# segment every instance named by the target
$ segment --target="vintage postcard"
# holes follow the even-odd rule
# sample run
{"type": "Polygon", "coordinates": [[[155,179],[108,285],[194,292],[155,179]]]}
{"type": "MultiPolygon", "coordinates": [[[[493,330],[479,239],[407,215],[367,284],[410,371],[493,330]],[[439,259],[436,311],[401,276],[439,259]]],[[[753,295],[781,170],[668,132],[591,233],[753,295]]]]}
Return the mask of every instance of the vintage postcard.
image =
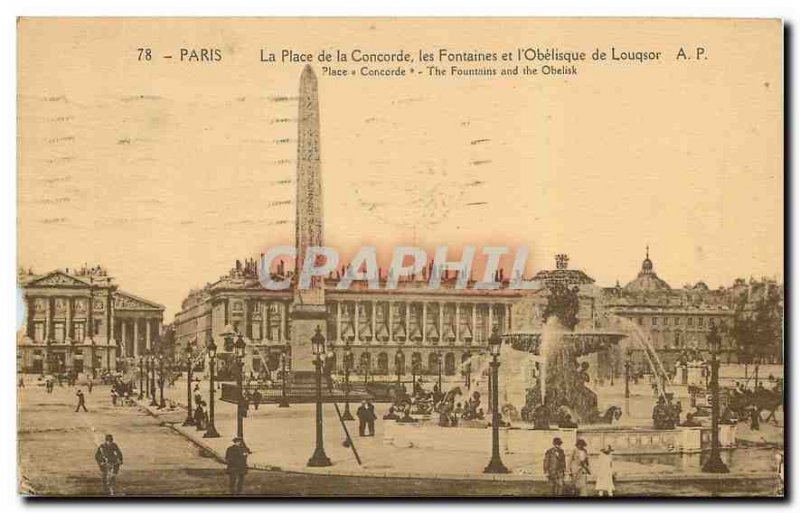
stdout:
{"type": "Polygon", "coordinates": [[[294,18],[21,18],[18,22],[18,328],[17,335],[18,493],[32,496],[539,497],[780,497],[784,495],[784,244],[783,23],[776,19],[294,18]]]}

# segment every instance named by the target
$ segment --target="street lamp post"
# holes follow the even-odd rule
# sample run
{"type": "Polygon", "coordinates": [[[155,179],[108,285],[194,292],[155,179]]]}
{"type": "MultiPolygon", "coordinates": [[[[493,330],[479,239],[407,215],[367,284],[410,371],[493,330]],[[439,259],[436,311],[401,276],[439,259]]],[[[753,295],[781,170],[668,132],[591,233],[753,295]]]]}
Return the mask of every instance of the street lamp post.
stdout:
{"type": "Polygon", "coordinates": [[[630,391],[629,387],[631,364],[631,354],[629,350],[626,355],[627,357],[624,365],[625,377],[625,393],[624,397],[629,399],[630,395],[630,391]]]}
{"type": "Polygon", "coordinates": [[[143,371],[144,363],[144,359],[143,355],[139,355],[139,383],[138,400],[142,400],[144,392],[143,388],[144,386],[143,371]]]}
{"type": "Polygon", "coordinates": [[[350,371],[352,364],[353,355],[350,346],[349,341],[345,347],[344,356],[345,387],[345,410],[342,419],[346,421],[354,420],[350,410],[350,371]]]}
{"type": "Polygon", "coordinates": [[[195,425],[194,419],[192,413],[193,409],[192,404],[192,392],[193,370],[193,354],[191,342],[188,342],[185,350],[187,365],[187,416],[183,423],[183,426],[191,426],[195,425]]]}
{"type": "Polygon", "coordinates": [[[212,336],[210,334],[209,337],[206,348],[209,359],[210,382],[209,395],[209,418],[206,433],[202,436],[205,438],[217,438],[221,436],[217,431],[215,426],[214,409],[215,383],[214,384],[215,372],[215,359],[217,348],[212,336]]]}
{"type": "Polygon", "coordinates": [[[165,358],[163,353],[159,353],[158,357],[159,363],[159,382],[158,380],[159,388],[159,409],[165,409],[166,405],[164,397],[164,383],[165,379],[164,372],[164,362],[165,358]]]}
{"type": "Polygon", "coordinates": [[[156,400],[156,389],[155,384],[156,362],[157,356],[153,353],[151,353],[150,358],[151,362],[150,369],[150,382],[149,382],[151,402],[150,401],[150,406],[155,407],[159,406],[156,400]]]}
{"type": "Polygon", "coordinates": [[[281,354],[281,398],[280,402],[278,406],[281,408],[286,408],[290,406],[288,400],[286,384],[287,386],[287,364],[288,354],[290,347],[288,343],[284,347],[281,354]]]}
{"type": "Polygon", "coordinates": [[[399,349],[398,349],[395,356],[395,362],[397,378],[398,392],[401,387],[402,383],[401,366],[401,361],[403,357],[403,352],[399,349]]]}
{"type": "Polygon", "coordinates": [[[322,367],[323,363],[322,359],[325,354],[325,339],[321,332],[321,328],[317,326],[316,331],[311,340],[311,344],[312,352],[315,356],[314,364],[316,368],[316,446],[314,451],[306,466],[313,467],[325,467],[333,465],[324,450],[323,431],[322,390],[322,367]]]}
{"type": "Polygon", "coordinates": [[[467,355],[468,359],[465,363],[464,373],[465,377],[465,388],[468,389],[470,388],[471,372],[471,360],[469,359],[469,355],[467,355]]]}
{"type": "Polygon", "coordinates": [[[501,459],[499,447],[499,427],[500,419],[498,385],[498,371],[500,364],[498,360],[501,347],[501,339],[497,332],[497,327],[489,338],[489,347],[492,358],[490,365],[491,369],[492,389],[492,455],[489,464],[484,468],[484,473],[509,473],[508,469],[503,463],[501,459]]]}
{"type": "Polygon", "coordinates": [[[246,344],[242,335],[238,334],[236,341],[234,345],[234,349],[237,367],[237,387],[238,391],[237,398],[237,420],[236,429],[237,437],[241,438],[245,447],[244,439],[243,420],[245,413],[245,405],[243,385],[244,363],[246,344]]]}
{"type": "Polygon", "coordinates": [[[712,324],[710,332],[707,336],[707,340],[711,354],[711,380],[712,402],[711,412],[712,442],[711,453],[708,459],[703,466],[703,472],[712,473],[729,473],[727,465],[722,460],[720,454],[719,431],[719,361],[717,357],[721,339],[716,324],[712,324]]]}

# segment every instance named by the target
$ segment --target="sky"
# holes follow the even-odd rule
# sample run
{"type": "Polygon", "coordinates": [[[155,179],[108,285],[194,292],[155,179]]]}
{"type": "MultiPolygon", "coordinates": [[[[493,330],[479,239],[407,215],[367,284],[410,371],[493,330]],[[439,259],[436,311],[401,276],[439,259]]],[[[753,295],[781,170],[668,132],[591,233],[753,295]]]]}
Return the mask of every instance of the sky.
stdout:
{"type": "Polygon", "coordinates": [[[360,245],[375,245],[384,256],[396,245],[449,246],[455,259],[462,244],[529,246],[528,273],[554,266],[554,253],[569,253],[571,267],[583,269],[603,286],[634,279],[648,244],[656,272],[675,288],[701,279],[713,287],[730,284],[737,277],[783,276],[782,28],[777,21],[449,20],[332,19],[326,20],[69,20],[27,19],[19,22],[18,117],[18,263],[37,272],[102,264],[125,290],[165,305],[168,322],[190,289],[218,279],[239,258],[256,257],[270,246],[293,243],[297,89],[302,63],[262,63],[259,52],[290,48],[315,54],[324,49],[386,51],[448,48],[455,51],[503,51],[524,46],[590,51],[596,48],[660,50],[668,57],[654,63],[582,63],[575,76],[437,78],[419,74],[404,78],[326,77],[320,63],[313,63],[319,82],[325,242],[347,257],[360,245]],[[222,62],[188,63],[177,60],[180,48],[220,48],[222,62]],[[679,47],[706,47],[709,60],[678,63],[672,56],[679,47]],[[140,47],[153,49],[153,61],[137,60],[140,47]]]}

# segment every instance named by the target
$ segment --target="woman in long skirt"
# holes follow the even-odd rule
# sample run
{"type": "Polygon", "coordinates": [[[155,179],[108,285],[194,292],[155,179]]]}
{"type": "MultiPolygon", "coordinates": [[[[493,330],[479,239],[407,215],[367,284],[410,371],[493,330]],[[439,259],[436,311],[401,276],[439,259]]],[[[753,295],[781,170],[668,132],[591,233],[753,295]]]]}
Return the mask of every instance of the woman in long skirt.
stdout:
{"type": "Polygon", "coordinates": [[[597,461],[596,474],[596,490],[599,496],[613,496],[614,486],[613,477],[614,479],[613,462],[612,454],[613,450],[610,445],[600,451],[600,453],[597,461]]]}

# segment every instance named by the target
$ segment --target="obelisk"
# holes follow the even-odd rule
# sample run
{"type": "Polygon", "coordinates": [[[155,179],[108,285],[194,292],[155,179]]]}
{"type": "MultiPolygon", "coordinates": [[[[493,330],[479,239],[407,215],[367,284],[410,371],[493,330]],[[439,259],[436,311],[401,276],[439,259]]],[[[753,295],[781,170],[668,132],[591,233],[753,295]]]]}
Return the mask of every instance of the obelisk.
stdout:
{"type": "Polygon", "coordinates": [[[320,157],[320,127],[317,78],[310,65],[306,65],[301,74],[299,88],[297,160],[296,185],[296,255],[293,303],[291,309],[291,318],[292,371],[306,371],[313,370],[313,356],[311,350],[311,339],[318,325],[326,336],[326,312],[323,279],[314,277],[309,288],[301,291],[297,284],[297,274],[301,270],[308,246],[319,246],[323,245],[322,208],[322,187],[320,157]]]}

